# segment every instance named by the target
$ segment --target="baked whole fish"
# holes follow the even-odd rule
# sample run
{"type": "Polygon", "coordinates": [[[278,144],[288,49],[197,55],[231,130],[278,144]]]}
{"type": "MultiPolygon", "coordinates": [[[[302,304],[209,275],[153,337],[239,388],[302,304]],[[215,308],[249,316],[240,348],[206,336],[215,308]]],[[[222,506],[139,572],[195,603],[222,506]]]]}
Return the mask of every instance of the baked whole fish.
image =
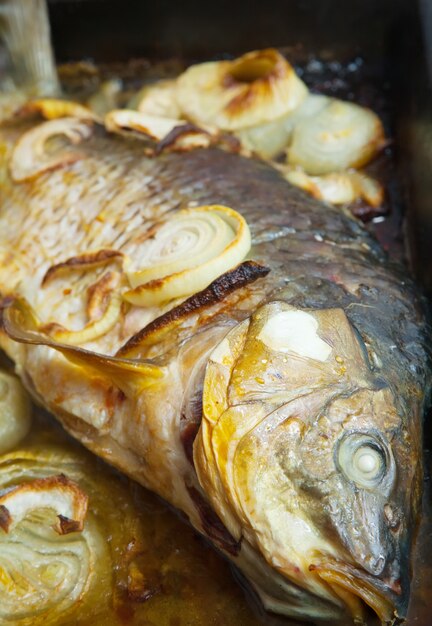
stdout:
{"type": "Polygon", "coordinates": [[[360,224],[340,210],[318,202],[289,184],[271,165],[214,147],[147,156],[141,141],[110,134],[92,121],[69,118],[54,121],[26,120],[3,125],[1,132],[0,287],[3,305],[1,346],[16,363],[16,370],[35,399],[56,415],[67,430],[87,447],[182,511],[193,526],[239,567],[268,609],[291,617],[317,621],[366,623],[370,606],[384,624],[396,623],[405,616],[409,597],[411,544],[419,514],[422,474],[421,420],[430,386],[426,344],[428,332],[417,290],[402,267],[391,266],[379,245],[360,224]],[[196,279],[190,295],[177,291],[176,275],[189,280],[187,261],[199,236],[188,220],[202,219],[206,212],[228,222],[232,233],[250,228],[252,247],[217,273],[196,279]],[[130,283],[170,223],[179,227],[160,253],[175,255],[174,270],[137,286],[130,283]],[[174,275],[172,296],[159,296],[174,275]],[[51,138],[63,133],[70,139],[68,146],[51,138]]]}

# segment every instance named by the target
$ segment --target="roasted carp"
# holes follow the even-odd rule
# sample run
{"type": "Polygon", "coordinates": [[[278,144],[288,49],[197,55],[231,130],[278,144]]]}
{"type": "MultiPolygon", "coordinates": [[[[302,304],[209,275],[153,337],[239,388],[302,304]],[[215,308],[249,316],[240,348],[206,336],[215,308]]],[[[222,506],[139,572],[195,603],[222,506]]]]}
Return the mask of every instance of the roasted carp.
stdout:
{"type": "MultiPolygon", "coordinates": [[[[187,151],[148,150],[140,139],[110,133],[93,117],[70,112],[69,117],[44,121],[31,117],[4,123],[1,129],[0,289],[2,297],[1,343],[31,395],[58,418],[67,430],[95,453],[168,501],[242,571],[267,609],[300,619],[366,622],[369,606],[384,624],[394,624],[405,615],[409,598],[411,545],[419,513],[422,475],[421,419],[429,393],[428,331],[418,290],[403,267],[389,263],[384,251],[362,225],[339,209],[324,205],[288,183],[276,169],[258,159],[239,156],[233,147],[211,145],[187,151]]],[[[2,513],[13,517],[5,500],[2,513]]]]}

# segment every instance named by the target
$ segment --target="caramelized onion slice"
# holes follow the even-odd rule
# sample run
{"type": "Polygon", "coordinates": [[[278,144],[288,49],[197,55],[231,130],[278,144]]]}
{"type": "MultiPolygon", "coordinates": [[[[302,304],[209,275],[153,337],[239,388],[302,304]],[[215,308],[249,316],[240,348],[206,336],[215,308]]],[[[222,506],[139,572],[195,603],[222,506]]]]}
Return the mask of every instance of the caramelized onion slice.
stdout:
{"type": "Polygon", "coordinates": [[[292,143],[288,151],[288,164],[297,165],[304,169],[308,174],[319,175],[339,171],[352,167],[356,168],[361,167],[371,160],[385,144],[384,131],[381,121],[373,111],[349,102],[333,99],[329,104],[316,114],[300,122],[294,129],[292,143]]]}
{"type": "Polygon", "coordinates": [[[16,377],[4,372],[0,372],[0,454],[3,454],[9,450],[14,448],[27,434],[30,429],[31,423],[31,404],[27,393],[21,383],[16,377]]]}
{"type": "Polygon", "coordinates": [[[309,94],[295,110],[273,120],[268,122],[239,130],[235,134],[241,141],[243,148],[250,150],[267,159],[276,157],[285,151],[291,140],[294,129],[301,121],[313,115],[315,115],[327,105],[330,99],[326,96],[314,94],[309,94]]]}
{"type": "Polygon", "coordinates": [[[125,293],[123,297],[129,302],[139,306],[150,306],[162,302],[191,295],[203,289],[219,276],[241,262],[250,250],[251,238],[247,223],[239,213],[227,207],[216,205],[211,205],[180,211],[162,223],[151,238],[144,242],[139,260],[130,265],[126,272],[133,289],[125,293]],[[139,269],[133,268],[138,264],[139,269]]]}
{"type": "Polygon", "coordinates": [[[121,551],[120,537],[125,527],[117,529],[122,514],[113,513],[112,500],[118,498],[111,474],[102,473],[85,452],[64,442],[61,431],[49,431],[41,424],[25,444],[12,452],[0,457],[0,491],[4,496],[12,488],[23,483],[30,484],[37,480],[57,477],[63,472],[73,484],[78,484],[83,492],[89,496],[89,504],[82,531],[73,532],[65,517],[62,521],[63,530],[70,533],[61,535],[52,528],[55,523],[61,529],[56,513],[66,514],[67,510],[40,508],[30,511],[21,522],[7,532],[0,529],[0,623],[18,626],[51,626],[58,624],[78,624],[85,616],[94,615],[102,597],[111,591],[113,565],[112,546],[121,551]]]}
{"type": "Polygon", "coordinates": [[[142,113],[154,116],[175,119],[180,119],[181,115],[180,109],[176,100],[176,80],[170,79],[166,79],[143,87],[131,100],[129,104],[129,108],[136,109],[142,113]]]}
{"type": "Polygon", "coordinates": [[[335,172],[320,176],[310,176],[300,168],[282,168],[285,178],[292,184],[306,191],[316,198],[335,205],[349,204],[359,199],[364,199],[372,208],[377,208],[383,203],[384,195],[384,190],[382,185],[376,180],[364,173],[351,171],[341,172],[335,172]]]}
{"type": "Polygon", "coordinates": [[[108,303],[101,317],[96,320],[92,320],[81,329],[73,331],[56,324],[51,324],[41,327],[42,331],[47,333],[57,341],[70,345],[81,345],[95,340],[109,332],[113,328],[120,318],[122,304],[122,300],[119,294],[112,292],[109,297],[108,303]]]}
{"type": "Polygon", "coordinates": [[[94,268],[99,267],[116,260],[122,261],[124,254],[120,251],[109,249],[101,249],[96,251],[86,253],[72,257],[64,261],[51,266],[44,275],[41,285],[44,287],[52,280],[60,274],[76,270],[81,271],[94,268]]]}
{"type": "Polygon", "coordinates": [[[113,78],[115,79],[110,79],[102,83],[98,90],[90,97],[87,103],[88,106],[94,114],[102,118],[111,110],[118,108],[119,104],[118,101],[121,94],[122,86],[122,80],[113,78]]]}
{"type": "Polygon", "coordinates": [[[220,143],[222,147],[226,144],[229,150],[237,151],[241,150],[239,142],[235,143],[236,139],[232,136],[225,135],[225,136],[220,135],[218,131],[201,129],[193,124],[187,124],[178,125],[159,142],[156,148],[156,153],[167,152],[187,152],[199,148],[207,148],[214,144],[220,143]],[[228,141],[224,142],[225,137],[228,141]]]}
{"type": "Polygon", "coordinates": [[[25,116],[31,114],[38,113],[49,120],[67,117],[72,117],[81,119],[94,120],[98,119],[89,108],[76,102],[72,101],[54,98],[44,98],[33,100],[28,102],[17,111],[16,116],[25,116]]]}
{"type": "MultiPolygon", "coordinates": [[[[183,120],[172,119],[165,117],[159,117],[135,111],[123,109],[109,112],[105,118],[106,129],[110,132],[121,134],[133,133],[155,144],[155,153],[170,151],[182,152],[200,148],[206,148],[216,143],[226,144],[232,149],[239,150],[238,141],[234,147],[229,146],[228,137],[223,136],[214,128],[200,128],[183,120]]],[[[231,137],[235,143],[235,138],[231,137]]]]}
{"type": "Polygon", "coordinates": [[[64,136],[72,145],[76,145],[88,139],[93,133],[93,121],[68,117],[59,119],[54,119],[43,123],[26,132],[18,141],[15,146],[11,157],[10,168],[12,179],[16,182],[22,182],[30,179],[44,172],[61,167],[79,160],[84,156],[81,152],[68,148],[61,148],[52,152],[47,149],[47,141],[64,136]]]}
{"type": "Polygon", "coordinates": [[[54,527],[58,534],[66,534],[77,531],[82,531],[88,505],[88,497],[77,484],[69,479],[64,474],[38,479],[20,485],[6,492],[0,499],[0,526],[5,532],[9,532],[16,526],[30,513],[37,509],[46,508],[54,509],[57,513],[58,521],[54,527]]]}
{"type": "Polygon", "coordinates": [[[249,52],[233,61],[210,62],[192,66],[178,78],[176,98],[183,115],[197,124],[212,124],[221,129],[233,131],[253,126],[274,120],[296,109],[307,95],[307,88],[284,57],[274,49],[249,52]]]}
{"type": "Polygon", "coordinates": [[[118,133],[122,133],[126,131],[134,131],[155,142],[162,140],[165,137],[176,127],[186,123],[175,119],[150,115],[136,111],[125,109],[118,109],[109,112],[105,117],[105,127],[109,132],[118,133]]]}
{"type": "MultiPolygon", "coordinates": [[[[40,329],[60,342],[72,345],[78,345],[94,340],[110,331],[120,318],[122,303],[121,296],[115,291],[119,281],[119,273],[107,272],[95,283],[89,287],[87,309],[90,320],[82,329],[70,331],[55,323],[49,323],[40,329]],[[99,313],[96,319],[95,311],[99,313]]],[[[42,286],[44,287],[59,274],[74,271],[84,271],[102,266],[113,261],[123,261],[123,252],[107,249],[102,249],[94,252],[90,252],[74,257],[50,267],[42,280],[42,286]]]]}

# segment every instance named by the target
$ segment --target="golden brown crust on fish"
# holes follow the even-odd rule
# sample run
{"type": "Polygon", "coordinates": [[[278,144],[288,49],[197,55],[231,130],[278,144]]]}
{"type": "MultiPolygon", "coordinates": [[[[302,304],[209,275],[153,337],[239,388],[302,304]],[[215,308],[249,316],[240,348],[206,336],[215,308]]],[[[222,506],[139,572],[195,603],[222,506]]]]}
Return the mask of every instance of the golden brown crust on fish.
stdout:
{"type": "MultiPolygon", "coordinates": [[[[429,337],[418,294],[403,268],[390,266],[383,251],[361,226],[342,212],[318,203],[287,183],[279,173],[264,163],[212,148],[180,154],[163,154],[150,159],[143,155],[142,143],[109,136],[100,128],[77,148],[86,158],[17,185],[5,176],[5,199],[0,218],[0,283],[3,296],[15,296],[4,313],[2,342],[35,394],[84,444],[183,510],[195,527],[208,536],[212,533],[189,489],[195,489],[214,510],[240,547],[235,560],[260,592],[267,606],[295,617],[339,619],[346,609],[355,613],[366,592],[359,587],[336,594],[308,567],[331,558],[347,562],[404,613],[408,595],[408,560],[411,532],[419,508],[420,416],[431,384],[426,343],[429,337]],[[74,345],[42,332],[46,324],[59,324],[75,333],[85,326],[88,315],[88,294],[107,272],[103,265],[64,275],[60,272],[41,289],[41,283],[49,268],[96,250],[114,250],[135,261],[151,228],[191,207],[225,205],[240,213],[249,225],[253,242],[248,261],[182,303],[171,301],[159,306],[121,308],[118,319],[107,331],[74,345]],[[200,402],[205,418],[194,444],[194,467],[190,462],[190,442],[198,425],[200,402]],[[387,523],[394,515],[402,520],[397,534],[387,523]],[[394,591],[399,578],[403,592],[400,598],[394,591]]],[[[20,138],[18,128],[2,129],[2,139],[9,147],[20,138]]],[[[126,287],[126,271],[116,288],[119,296],[126,287]]],[[[104,303],[104,288],[96,299],[104,303]]]]}
{"type": "Polygon", "coordinates": [[[270,269],[252,261],[247,261],[219,277],[203,290],[192,296],[182,303],[154,320],[129,339],[127,343],[118,350],[115,356],[133,358],[138,351],[141,357],[145,354],[145,347],[156,343],[182,323],[190,316],[222,302],[232,292],[245,286],[254,281],[267,275],[270,269]]]}

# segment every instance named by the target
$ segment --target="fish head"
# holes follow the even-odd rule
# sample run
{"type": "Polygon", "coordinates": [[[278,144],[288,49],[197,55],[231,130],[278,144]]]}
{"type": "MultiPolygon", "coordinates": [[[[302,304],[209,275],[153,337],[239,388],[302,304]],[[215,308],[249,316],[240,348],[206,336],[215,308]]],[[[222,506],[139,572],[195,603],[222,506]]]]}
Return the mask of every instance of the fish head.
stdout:
{"type": "MultiPolygon", "coordinates": [[[[385,623],[392,623],[406,611],[409,592],[409,569],[410,537],[420,497],[421,443],[414,430],[410,432],[395,390],[371,367],[365,345],[342,309],[311,310],[295,308],[283,302],[271,302],[234,328],[211,354],[206,373],[203,398],[203,422],[195,444],[194,457],[199,480],[217,513],[232,535],[249,546],[298,591],[296,603],[301,604],[301,614],[317,619],[314,608],[321,600],[347,612],[360,624],[365,618],[365,605],[371,607],[385,623]]],[[[252,581],[259,593],[260,580],[252,581]]],[[[287,614],[297,614],[287,607],[287,614]]]]}

